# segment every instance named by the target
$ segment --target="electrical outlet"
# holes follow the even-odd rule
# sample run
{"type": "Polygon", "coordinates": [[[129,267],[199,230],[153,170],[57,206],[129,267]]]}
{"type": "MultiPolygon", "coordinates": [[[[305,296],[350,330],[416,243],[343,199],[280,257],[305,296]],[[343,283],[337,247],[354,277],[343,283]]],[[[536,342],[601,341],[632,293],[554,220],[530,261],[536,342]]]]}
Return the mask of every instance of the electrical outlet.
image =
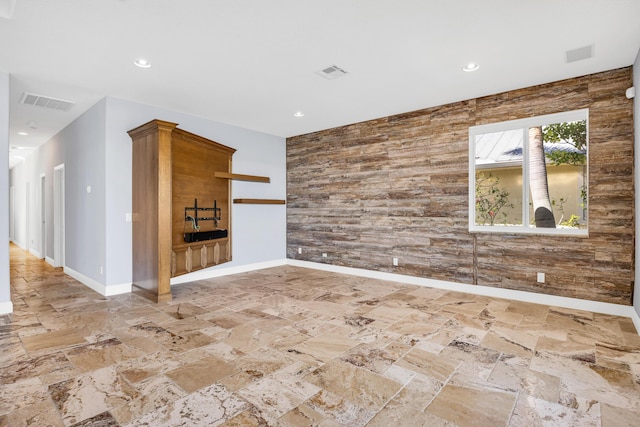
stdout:
{"type": "Polygon", "coordinates": [[[100,275],[103,275],[104,273],[104,267],[102,266],[100,266],[100,275]]]}
{"type": "Polygon", "coordinates": [[[545,283],[545,273],[543,272],[538,272],[537,275],[537,282],[540,283],[545,283]]]}
{"type": "Polygon", "coordinates": [[[327,258],[327,253],[322,253],[322,257],[325,258],[327,258]]]}
{"type": "Polygon", "coordinates": [[[396,257],[394,257],[392,261],[393,265],[394,266],[398,266],[398,258],[396,257]]]}
{"type": "Polygon", "coordinates": [[[302,248],[300,247],[298,247],[298,254],[302,254],[302,248]]]}

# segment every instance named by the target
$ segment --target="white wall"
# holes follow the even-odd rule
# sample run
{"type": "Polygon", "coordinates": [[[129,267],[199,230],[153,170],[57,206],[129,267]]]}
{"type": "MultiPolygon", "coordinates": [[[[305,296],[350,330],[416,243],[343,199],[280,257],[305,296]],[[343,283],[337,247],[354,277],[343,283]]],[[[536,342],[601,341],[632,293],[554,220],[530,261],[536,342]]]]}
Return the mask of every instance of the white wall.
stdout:
{"type": "Polygon", "coordinates": [[[54,139],[61,142],[64,148],[65,184],[65,267],[101,284],[105,284],[106,250],[106,207],[105,136],[105,125],[106,103],[103,99],[61,131],[54,139]],[[86,190],[90,186],[90,193],[86,190]]]}
{"type": "Polygon", "coordinates": [[[70,268],[96,280],[100,278],[98,265],[104,260],[104,243],[105,239],[104,222],[104,197],[99,197],[96,204],[94,195],[104,189],[104,163],[103,159],[104,141],[104,101],[92,108],[31,154],[22,162],[10,170],[10,183],[14,187],[15,229],[14,242],[21,247],[43,257],[53,258],[53,169],[60,164],[67,162],[65,187],[66,199],[66,224],[65,233],[66,249],[65,266],[70,268]],[[45,200],[46,248],[41,254],[40,211],[40,177],[45,174],[45,200]],[[92,193],[87,195],[85,182],[92,184],[92,193]],[[26,194],[27,182],[30,188],[29,201],[26,194]]]}
{"type": "MultiPolygon", "coordinates": [[[[126,221],[126,214],[132,211],[132,181],[131,140],[127,131],[156,118],[178,123],[180,128],[237,149],[232,161],[235,173],[270,176],[270,184],[239,182],[232,183],[233,198],[263,198],[286,199],[286,140],[282,138],[183,114],[113,98],[107,98],[100,101],[9,172],[15,191],[16,225],[15,241],[26,250],[40,250],[39,196],[40,174],[46,175],[46,199],[47,247],[43,256],[53,257],[53,168],[60,164],[65,163],[65,270],[92,288],[108,295],[125,291],[132,281],[132,250],[131,223],[126,221]],[[31,215],[27,213],[26,182],[30,184],[29,208],[31,215]]],[[[286,259],[286,210],[284,205],[232,205],[233,261],[212,268],[208,271],[286,259]]],[[[207,271],[199,271],[197,278],[206,277],[207,271]]],[[[8,208],[5,228],[8,242],[8,208]]],[[[8,200],[8,184],[5,195],[8,200]]]]}
{"type": "Polygon", "coordinates": [[[14,242],[22,248],[28,251],[30,246],[28,241],[29,239],[28,232],[30,217],[27,213],[27,195],[25,187],[30,180],[30,164],[28,164],[26,159],[10,170],[10,185],[14,187],[15,191],[14,195],[15,213],[15,237],[14,242]]]}
{"type": "Polygon", "coordinates": [[[21,188],[14,188],[14,207],[15,211],[14,224],[14,231],[13,242],[17,245],[24,249],[27,249],[26,233],[25,192],[24,188],[26,180],[25,178],[26,170],[25,162],[22,162],[12,168],[9,172],[10,185],[16,187],[20,182],[21,188]]]}
{"type": "MultiPolygon", "coordinates": [[[[64,145],[61,138],[62,135],[58,134],[38,151],[37,162],[34,166],[36,171],[32,180],[36,183],[36,190],[39,190],[39,178],[42,173],[45,173],[46,183],[46,215],[45,219],[46,227],[46,246],[45,253],[41,254],[42,257],[48,257],[53,260],[54,248],[53,189],[53,171],[55,167],[64,162],[64,145]]],[[[35,206],[40,206],[36,204],[33,209],[34,213],[34,217],[39,218],[39,212],[35,212],[35,206]]],[[[35,192],[36,202],[39,203],[39,193],[35,192]]],[[[38,228],[36,230],[37,239],[40,239],[40,232],[38,228]]]]}
{"type": "Polygon", "coordinates": [[[0,314],[10,313],[13,309],[10,297],[9,252],[9,209],[5,208],[9,206],[9,176],[8,172],[9,162],[9,75],[0,71],[0,171],[2,171],[0,178],[0,198],[3,202],[0,205],[6,207],[0,210],[0,242],[5,242],[0,245],[0,314]]]}
{"type": "Polygon", "coordinates": [[[634,154],[635,158],[635,180],[634,184],[635,188],[635,231],[636,235],[635,242],[635,272],[634,295],[634,300],[633,304],[636,311],[640,317],[640,215],[638,215],[638,207],[640,207],[640,51],[639,51],[633,67],[633,80],[636,91],[636,95],[634,99],[634,125],[635,150],[634,154]]]}

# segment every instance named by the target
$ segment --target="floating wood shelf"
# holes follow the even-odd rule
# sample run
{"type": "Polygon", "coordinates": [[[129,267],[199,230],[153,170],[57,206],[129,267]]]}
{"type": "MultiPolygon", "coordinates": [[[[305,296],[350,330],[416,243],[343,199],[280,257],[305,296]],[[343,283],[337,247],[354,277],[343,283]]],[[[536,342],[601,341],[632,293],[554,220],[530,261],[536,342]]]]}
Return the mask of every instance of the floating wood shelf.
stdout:
{"type": "Polygon", "coordinates": [[[286,202],[285,200],[275,199],[252,199],[242,198],[240,199],[233,199],[233,203],[236,204],[285,204],[286,202]]]}
{"type": "Polygon", "coordinates": [[[270,178],[268,177],[248,175],[223,172],[216,171],[214,174],[214,178],[219,178],[244,181],[261,182],[266,183],[270,183],[270,178]]]}

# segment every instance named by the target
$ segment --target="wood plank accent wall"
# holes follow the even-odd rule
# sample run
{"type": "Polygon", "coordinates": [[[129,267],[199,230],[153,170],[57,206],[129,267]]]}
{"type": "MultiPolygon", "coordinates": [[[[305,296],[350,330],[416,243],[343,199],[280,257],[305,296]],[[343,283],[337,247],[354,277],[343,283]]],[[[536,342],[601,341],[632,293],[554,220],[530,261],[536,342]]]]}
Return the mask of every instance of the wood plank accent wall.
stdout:
{"type": "Polygon", "coordinates": [[[623,92],[632,85],[632,69],[628,67],[379,119],[294,137],[287,139],[287,254],[288,258],[465,283],[520,290],[628,305],[632,304],[634,270],[633,103],[623,92]],[[589,107],[589,238],[540,235],[468,233],[468,127],[473,126],[589,107]],[[546,284],[536,283],[536,272],[546,272],[546,284]],[[392,267],[392,256],[400,259],[399,266],[392,267]]]}

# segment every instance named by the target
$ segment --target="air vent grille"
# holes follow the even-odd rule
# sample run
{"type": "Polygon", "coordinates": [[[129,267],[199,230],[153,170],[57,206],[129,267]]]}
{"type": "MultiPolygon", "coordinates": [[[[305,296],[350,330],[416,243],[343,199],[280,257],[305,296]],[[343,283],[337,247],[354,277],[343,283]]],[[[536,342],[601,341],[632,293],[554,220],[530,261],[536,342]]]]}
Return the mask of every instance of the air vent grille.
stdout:
{"type": "Polygon", "coordinates": [[[31,105],[46,108],[62,111],[69,111],[75,104],[75,102],[71,101],[64,100],[51,97],[29,93],[25,92],[22,97],[21,103],[27,105],[31,105]]]}
{"type": "Polygon", "coordinates": [[[319,75],[327,79],[332,80],[344,76],[348,74],[344,69],[336,65],[330,66],[315,72],[319,75]]]}
{"type": "Polygon", "coordinates": [[[593,45],[587,46],[571,50],[565,52],[565,58],[567,63],[577,62],[578,61],[588,59],[593,57],[593,45]]]}

